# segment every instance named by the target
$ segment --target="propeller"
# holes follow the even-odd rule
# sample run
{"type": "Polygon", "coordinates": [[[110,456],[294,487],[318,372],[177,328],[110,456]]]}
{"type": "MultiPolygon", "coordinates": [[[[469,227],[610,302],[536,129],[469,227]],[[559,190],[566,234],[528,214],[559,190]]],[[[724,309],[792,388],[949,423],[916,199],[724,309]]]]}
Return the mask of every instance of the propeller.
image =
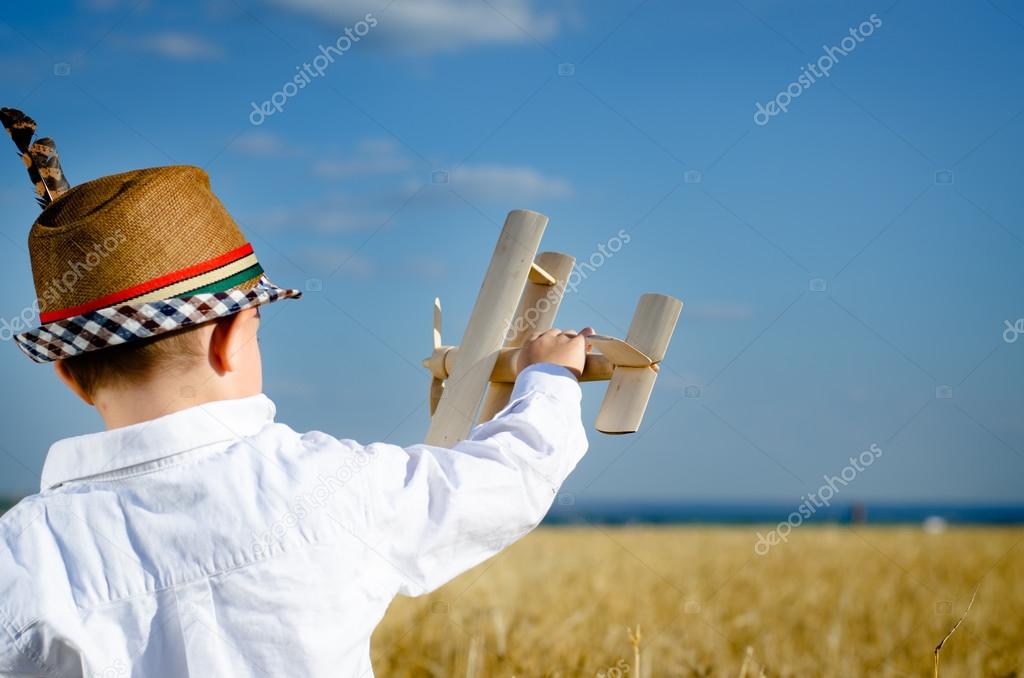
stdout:
{"type": "MultiPolygon", "coordinates": [[[[431,416],[433,416],[444,391],[444,381],[436,376],[432,376],[429,391],[429,411],[431,416]]],[[[433,348],[435,352],[442,347],[441,330],[441,318],[442,312],[439,298],[435,298],[433,312],[433,348]]]]}

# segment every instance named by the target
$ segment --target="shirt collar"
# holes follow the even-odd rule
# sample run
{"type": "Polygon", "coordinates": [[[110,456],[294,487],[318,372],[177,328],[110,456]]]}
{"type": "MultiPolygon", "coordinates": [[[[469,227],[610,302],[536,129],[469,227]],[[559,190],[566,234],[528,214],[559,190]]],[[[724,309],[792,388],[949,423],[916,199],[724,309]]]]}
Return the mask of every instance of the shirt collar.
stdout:
{"type": "Polygon", "coordinates": [[[210,402],[126,427],[60,440],[50,447],[42,470],[41,489],[45,490],[69,481],[105,473],[156,460],[207,445],[234,440],[253,435],[273,421],[276,411],[274,403],[262,393],[248,398],[210,402]]]}

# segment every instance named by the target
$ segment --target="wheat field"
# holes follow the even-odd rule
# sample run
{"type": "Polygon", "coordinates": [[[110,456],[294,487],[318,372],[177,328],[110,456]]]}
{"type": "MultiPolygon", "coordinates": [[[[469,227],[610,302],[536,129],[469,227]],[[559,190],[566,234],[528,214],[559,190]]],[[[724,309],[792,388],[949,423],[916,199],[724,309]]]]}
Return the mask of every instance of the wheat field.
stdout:
{"type": "Polygon", "coordinates": [[[934,676],[934,649],[963,614],[976,590],[976,598],[963,622],[944,644],[939,657],[942,677],[1024,676],[1024,528],[961,528],[930,535],[915,527],[802,526],[762,557],[754,554],[757,527],[623,527],[543,528],[427,597],[395,600],[373,638],[373,666],[380,677],[603,676],[607,678],[678,676],[880,676],[934,676]]]}

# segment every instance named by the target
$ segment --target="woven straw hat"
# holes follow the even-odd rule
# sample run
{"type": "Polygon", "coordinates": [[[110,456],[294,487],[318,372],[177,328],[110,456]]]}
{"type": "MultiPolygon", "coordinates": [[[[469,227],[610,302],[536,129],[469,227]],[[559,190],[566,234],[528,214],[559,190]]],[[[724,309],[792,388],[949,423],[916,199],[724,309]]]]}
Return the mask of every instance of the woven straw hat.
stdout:
{"type": "MultiPolygon", "coordinates": [[[[48,362],[185,328],[280,299],[301,296],[298,290],[280,288],[267,280],[252,248],[212,190],[206,173],[198,167],[174,166],[138,170],[97,179],[62,191],[48,189],[54,173],[39,163],[45,207],[31,229],[28,241],[41,326],[14,336],[20,348],[36,362],[48,362]]],[[[50,142],[57,175],[64,180],[50,142]]]]}

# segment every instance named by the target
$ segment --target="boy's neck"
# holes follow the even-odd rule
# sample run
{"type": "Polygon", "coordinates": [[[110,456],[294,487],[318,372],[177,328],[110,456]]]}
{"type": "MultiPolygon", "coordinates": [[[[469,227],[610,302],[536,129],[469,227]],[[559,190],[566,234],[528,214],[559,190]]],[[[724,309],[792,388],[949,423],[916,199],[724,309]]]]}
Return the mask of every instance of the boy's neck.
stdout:
{"type": "Polygon", "coordinates": [[[94,404],[108,430],[137,424],[211,402],[242,398],[259,394],[259,390],[237,388],[235,384],[215,380],[199,386],[193,386],[177,377],[172,383],[157,380],[135,385],[124,385],[101,390],[94,396],[94,404]]]}

